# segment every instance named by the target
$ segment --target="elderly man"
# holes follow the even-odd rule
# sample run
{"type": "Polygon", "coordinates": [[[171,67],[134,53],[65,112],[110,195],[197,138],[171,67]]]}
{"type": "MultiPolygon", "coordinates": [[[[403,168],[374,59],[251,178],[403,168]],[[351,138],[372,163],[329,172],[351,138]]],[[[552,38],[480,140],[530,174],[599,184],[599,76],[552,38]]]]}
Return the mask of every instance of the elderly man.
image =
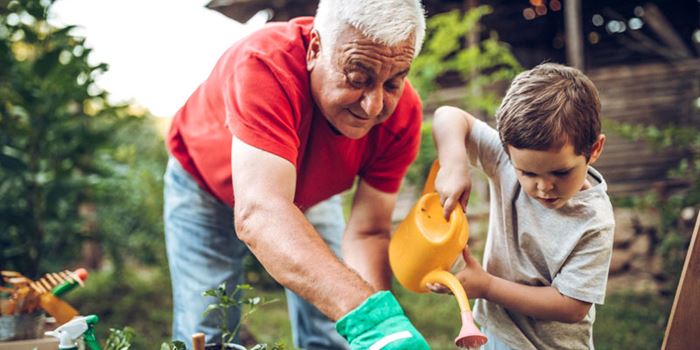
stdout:
{"type": "MultiPolygon", "coordinates": [[[[419,98],[406,79],[412,60],[418,53],[425,33],[424,14],[419,0],[320,0],[317,16],[270,24],[232,46],[217,63],[208,79],[197,89],[175,116],[167,141],[171,156],[165,178],[165,217],[166,241],[174,294],[174,339],[187,340],[195,331],[204,331],[210,339],[220,338],[213,320],[201,316],[209,302],[200,293],[225,281],[230,288],[243,281],[242,259],[250,249],[274,278],[286,287],[295,346],[310,349],[340,349],[345,348],[424,349],[428,346],[418,331],[413,327],[390,292],[390,272],[387,255],[391,217],[401,180],[417,153],[422,112],[419,98]],[[349,220],[345,226],[338,194],[350,188],[359,177],[349,220]]],[[[239,314],[231,314],[230,325],[238,321],[239,314]]]]}

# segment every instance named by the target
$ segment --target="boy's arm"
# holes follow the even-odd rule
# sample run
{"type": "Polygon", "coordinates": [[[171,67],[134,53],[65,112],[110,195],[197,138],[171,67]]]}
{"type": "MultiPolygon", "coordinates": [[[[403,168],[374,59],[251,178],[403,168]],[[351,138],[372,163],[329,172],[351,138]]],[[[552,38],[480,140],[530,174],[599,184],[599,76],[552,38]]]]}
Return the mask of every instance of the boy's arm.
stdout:
{"type": "MultiPolygon", "coordinates": [[[[591,303],[585,302],[563,295],[556,289],[550,286],[530,286],[517,283],[494,276],[483,270],[479,263],[471,255],[466,248],[463,253],[466,264],[464,270],[460,271],[457,276],[470,298],[482,298],[506,308],[538,319],[572,323],[578,322],[584,318],[590,309],[591,303]]],[[[443,288],[432,286],[432,290],[443,292],[443,288]]]]}
{"type": "Polygon", "coordinates": [[[575,323],[581,321],[586,315],[591,307],[591,303],[584,302],[561,294],[558,290],[550,286],[530,286],[516,283],[490,275],[491,279],[488,289],[484,298],[505,308],[542,320],[547,320],[571,323],[575,323]]]}
{"type": "Polygon", "coordinates": [[[433,125],[433,136],[436,145],[440,167],[435,183],[436,190],[440,195],[442,205],[444,209],[444,215],[446,220],[457,204],[465,208],[469,197],[471,186],[466,143],[475,120],[473,116],[458,108],[448,106],[444,106],[437,109],[434,114],[433,125]]]}

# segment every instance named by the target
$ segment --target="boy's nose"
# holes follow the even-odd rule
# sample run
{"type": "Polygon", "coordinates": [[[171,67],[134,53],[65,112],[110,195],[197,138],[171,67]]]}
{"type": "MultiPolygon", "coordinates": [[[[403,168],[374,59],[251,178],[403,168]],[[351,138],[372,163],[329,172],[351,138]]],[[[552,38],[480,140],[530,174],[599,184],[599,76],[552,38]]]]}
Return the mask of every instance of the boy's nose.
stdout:
{"type": "Polygon", "coordinates": [[[553,184],[551,181],[541,180],[537,182],[537,187],[538,191],[545,193],[546,193],[552,190],[553,188],[553,184]]]}

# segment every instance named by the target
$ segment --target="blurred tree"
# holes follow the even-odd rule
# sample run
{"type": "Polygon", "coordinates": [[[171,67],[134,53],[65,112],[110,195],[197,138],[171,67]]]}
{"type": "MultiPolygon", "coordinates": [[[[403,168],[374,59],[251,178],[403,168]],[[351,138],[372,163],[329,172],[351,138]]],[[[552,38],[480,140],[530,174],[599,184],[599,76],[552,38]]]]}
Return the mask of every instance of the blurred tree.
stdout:
{"type": "Polygon", "coordinates": [[[506,43],[499,41],[497,34],[492,31],[487,38],[481,39],[479,24],[482,18],[492,12],[492,8],[488,6],[479,6],[462,13],[456,10],[436,15],[428,19],[426,38],[420,55],[415,59],[410,72],[410,80],[424,99],[428,99],[432,93],[441,87],[440,79],[449,76],[459,77],[464,86],[464,103],[460,106],[475,114],[492,116],[500,103],[502,92],[490,88],[499,83],[508,83],[522,68],[506,43]]]}
{"type": "MultiPolygon", "coordinates": [[[[18,270],[29,276],[35,276],[41,272],[59,270],[80,260],[82,242],[95,239],[93,231],[98,230],[100,237],[110,238],[107,243],[119,248],[130,245],[116,245],[116,241],[132,240],[126,228],[139,229],[146,225],[135,220],[151,220],[148,226],[154,226],[156,235],[162,232],[151,216],[159,200],[152,196],[159,189],[143,191],[145,185],[158,185],[151,174],[162,171],[165,153],[159,141],[148,132],[147,117],[133,115],[126,106],[111,105],[107,100],[107,93],[95,86],[94,79],[108,68],[105,64],[92,65],[88,61],[90,49],[85,46],[84,39],[71,34],[73,27],[55,28],[48,24],[46,17],[53,0],[0,2],[0,268],[18,270]],[[131,168],[137,155],[147,161],[161,162],[159,170],[152,169],[147,177],[143,172],[147,167],[131,168]],[[107,213],[107,220],[96,228],[86,224],[93,205],[98,214],[107,213]],[[132,149],[146,144],[152,148],[143,153],[132,149]],[[78,211],[81,206],[89,210],[78,211]],[[155,143],[161,149],[153,149],[155,143]]],[[[118,256],[112,248],[112,256],[118,256]]]]}
{"type": "MultiPolygon", "coordinates": [[[[520,72],[522,68],[506,43],[499,41],[496,32],[491,32],[487,38],[481,38],[479,24],[482,18],[492,12],[492,8],[488,6],[479,6],[464,12],[455,10],[430,17],[427,22],[427,33],[421,53],[414,61],[411,68],[409,79],[425,101],[430,101],[434,94],[445,85],[441,81],[451,81],[453,86],[456,77],[462,89],[463,101],[458,106],[477,116],[493,116],[501,101],[503,90],[498,84],[506,84],[520,72]]],[[[407,175],[407,181],[420,185],[427,175],[430,166],[435,158],[431,124],[426,121],[422,130],[422,139],[418,158],[411,167],[407,175]]]]}

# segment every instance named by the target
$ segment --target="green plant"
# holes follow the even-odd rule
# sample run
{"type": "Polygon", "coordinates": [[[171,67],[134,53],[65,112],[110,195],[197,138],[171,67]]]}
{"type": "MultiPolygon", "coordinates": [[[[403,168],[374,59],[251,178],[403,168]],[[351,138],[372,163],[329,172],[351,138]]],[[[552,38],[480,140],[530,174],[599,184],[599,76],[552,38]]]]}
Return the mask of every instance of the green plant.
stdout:
{"type": "Polygon", "coordinates": [[[118,329],[110,328],[110,332],[108,337],[105,343],[103,350],[129,350],[131,347],[131,342],[134,335],[134,330],[129,327],[125,327],[122,329],[118,329]]]}
{"type": "Polygon", "coordinates": [[[85,44],[85,39],[74,35],[73,27],[55,28],[48,23],[47,14],[53,0],[12,0],[0,5],[0,247],[0,267],[17,270],[30,277],[76,263],[80,256],[84,242],[100,242],[118,269],[122,264],[122,256],[133,256],[149,264],[163,256],[161,246],[152,237],[162,235],[161,214],[162,185],[160,181],[167,156],[160,138],[156,135],[147,112],[134,110],[124,105],[113,105],[108,100],[108,94],[95,85],[95,81],[108,67],[104,64],[91,64],[88,59],[91,51],[85,44]]]}
{"type": "MultiPolygon", "coordinates": [[[[250,297],[245,296],[246,292],[250,291],[254,288],[247,284],[239,284],[230,292],[227,291],[226,284],[224,282],[216,288],[205,291],[202,296],[215,298],[214,302],[208,306],[203,315],[205,316],[212,312],[216,312],[219,320],[219,328],[222,334],[222,350],[225,349],[226,344],[233,342],[239,331],[243,321],[256,311],[259,306],[275,302],[278,299],[267,300],[263,297],[258,296],[250,297]],[[235,325],[229,325],[227,315],[231,308],[236,309],[240,312],[240,317],[239,322],[235,325]]],[[[267,344],[258,344],[253,348],[258,350],[267,349],[267,344]]],[[[282,349],[281,345],[276,345],[271,349],[282,349]]]]}
{"type": "Polygon", "coordinates": [[[181,341],[173,341],[169,342],[165,342],[161,344],[160,350],[185,350],[187,349],[185,343],[181,341]]]}
{"type": "Polygon", "coordinates": [[[493,115],[500,102],[499,92],[488,88],[498,83],[508,81],[514,77],[522,68],[506,43],[499,41],[497,34],[491,31],[489,37],[471,45],[466,44],[469,37],[479,36],[479,23],[482,18],[492,12],[492,8],[488,6],[479,6],[466,12],[454,11],[436,15],[428,19],[425,44],[419,56],[413,62],[409,79],[419,92],[422,98],[426,99],[440,86],[438,79],[446,75],[457,75],[464,83],[464,105],[471,113],[493,115]]]}
{"type": "MultiPolygon", "coordinates": [[[[493,8],[487,6],[480,6],[466,12],[454,11],[436,15],[428,19],[426,39],[423,49],[412,65],[409,79],[424,100],[428,100],[441,87],[440,78],[447,76],[458,76],[464,83],[462,105],[459,106],[476,115],[494,115],[502,97],[499,89],[494,88],[499,84],[507,82],[523,69],[522,68],[506,43],[499,41],[496,32],[491,32],[489,37],[471,45],[466,45],[467,38],[479,34],[479,23],[483,17],[491,13],[493,8]]],[[[432,126],[430,120],[426,119],[423,124],[421,132],[421,142],[417,159],[410,167],[406,177],[408,182],[420,187],[427,174],[436,154],[432,138],[432,126]]]]}

